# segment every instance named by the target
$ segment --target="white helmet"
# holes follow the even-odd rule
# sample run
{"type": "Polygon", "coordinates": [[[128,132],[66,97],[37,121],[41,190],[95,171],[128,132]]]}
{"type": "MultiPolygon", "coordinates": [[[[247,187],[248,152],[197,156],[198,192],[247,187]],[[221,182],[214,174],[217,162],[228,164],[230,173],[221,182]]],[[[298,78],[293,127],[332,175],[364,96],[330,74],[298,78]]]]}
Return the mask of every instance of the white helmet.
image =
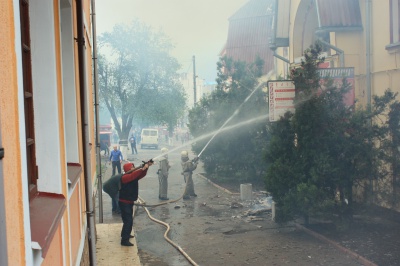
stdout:
{"type": "Polygon", "coordinates": [[[161,153],[167,153],[169,151],[168,148],[163,147],[161,150],[161,153]]]}
{"type": "Polygon", "coordinates": [[[188,152],[186,151],[182,151],[181,153],[181,157],[188,157],[188,152]]]}

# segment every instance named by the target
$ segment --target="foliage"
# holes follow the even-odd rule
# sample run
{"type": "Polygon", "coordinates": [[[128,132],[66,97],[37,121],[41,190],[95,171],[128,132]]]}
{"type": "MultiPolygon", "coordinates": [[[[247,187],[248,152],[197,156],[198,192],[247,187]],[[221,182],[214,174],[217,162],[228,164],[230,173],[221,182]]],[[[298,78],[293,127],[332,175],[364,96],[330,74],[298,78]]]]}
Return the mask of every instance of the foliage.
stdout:
{"type": "Polygon", "coordinates": [[[266,136],[265,119],[267,108],[265,94],[261,89],[264,84],[258,84],[257,80],[261,75],[263,62],[260,58],[252,64],[233,60],[224,56],[218,63],[217,89],[208,97],[204,98],[190,110],[188,127],[192,135],[199,140],[191,147],[195,153],[201,154],[200,158],[204,163],[204,168],[207,174],[215,178],[224,177],[231,180],[246,181],[253,180],[263,175],[265,167],[262,161],[263,147],[265,147],[266,136]],[[240,122],[249,121],[263,115],[264,118],[241,126],[237,126],[240,122]],[[251,97],[247,98],[254,90],[256,90],[251,97]]]}
{"type": "MultiPolygon", "coordinates": [[[[343,99],[350,86],[344,79],[342,86],[338,88],[334,86],[332,80],[324,80],[325,88],[321,89],[319,76],[317,70],[318,66],[324,59],[319,57],[322,48],[318,43],[305,51],[304,60],[300,66],[291,70],[291,75],[296,87],[296,94],[294,102],[296,109],[295,114],[287,114],[279,121],[269,125],[271,139],[266,154],[266,161],[269,165],[266,176],[266,189],[271,192],[279,210],[275,219],[279,222],[285,222],[300,216],[304,217],[306,224],[310,216],[327,217],[342,225],[351,222],[353,201],[353,186],[368,184],[373,180],[382,178],[388,174],[384,171],[386,159],[382,151],[380,143],[388,140],[389,128],[383,123],[371,123],[379,119],[387,120],[387,114],[398,107],[394,94],[388,91],[382,97],[374,96],[374,105],[354,110],[354,106],[345,106],[343,99]]],[[[400,114],[397,110],[396,115],[392,115],[394,122],[400,114]]]]}
{"type": "Polygon", "coordinates": [[[161,32],[153,32],[150,27],[138,21],[134,21],[129,25],[116,25],[112,31],[102,34],[99,39],[102,54],[99,55],[98,63],[100,98],[101,103],[109,110],[120,139],[127,139],[130,129],[134,123],[140,127],[152,125],[168,124],[168,128],[172,129],[183,114],[186,98],[183,88],[178,79],[177,71],[180,67],[176,59],[170,56],[169,52],[173,47],[167,37],[161,32]],[[121,124],[117,119],[121,118],[121,124]]]}

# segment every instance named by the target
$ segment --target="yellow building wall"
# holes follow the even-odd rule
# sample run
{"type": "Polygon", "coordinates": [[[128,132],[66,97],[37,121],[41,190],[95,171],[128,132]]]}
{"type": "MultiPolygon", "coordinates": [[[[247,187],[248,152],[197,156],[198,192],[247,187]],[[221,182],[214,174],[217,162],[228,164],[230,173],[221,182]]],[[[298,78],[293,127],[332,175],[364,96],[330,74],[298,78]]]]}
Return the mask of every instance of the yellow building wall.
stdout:
{"type": "Polygon", "coordinates": [[[389,1],[384,1],[374,0],[372,3],[372,27],[371,36],[372,42],[371,46],[372,60],[372,66],[371,70],[372,74],[372,94],[382,95],[384,91],[388,88],[396,92],[400,92],[400,73],[399,69],[400,65],[400,54],[399,49],[395,50],[386,50],[386,46],[390,44],[390,30],[389,9],[390,11],[389,1]]]}
{"type": "MultiPolygon", "coordinates": [[[[400,54],[393,51],[388,51],[385,47],[390,44],[390,10],[389,1],[372,0],[371,17],[371,27],[370,31],[371,37],[371,49],[370,53],[371,57],[371,65],[370,69],[371,75],[371,95],[382,95],[387,88],[391,88],[394,92],[400,92],[399,76],[400,54]]],[[[345,61],[346,67],[355,66],[356,84],[356,97],[361,103],[365,104],[367,100],[366,81],[366,23],[365,0],[361,0],[360,4],[363,26],[363,32],[346,32],[336,33],[336,38],[337,46],[345,51],[345,61]]]]}
{"type": "Polygon", "coordinates": [[[298,7],[301,1],[302,0],[291,0],[290,9],[290,13],[289,40],[289,58],[290,62],[294,62],[294,54],[293,56],[294,44],[293,40],[294,32],[294,23],[298,7]]]}
{"type": "MultiPolygon", "coordinates": [[[[400,56],[399,52],[385,50],[385,47],[390,44],[390,10],[389,1],[371,0],[372,9],[371,16],[371,87],[371,95],[382,95],[385,89],[390,88],[396,92],[400,92],[399,76],[400,56]]],[[[339,32],[332,34],[331,44],[337,47],[345,52],[345,67],[355,67],[355,84],[356,88],[355,95],[359,103],[365,104],[367,100],[366,81],[366,21],[365,0],[359,0],[363,26],[363,31],[339,32]]],[[[295,21],[300,2],[308,3],[310,0],[292,0],[290,8],[291,12],[290,21],[289,37],[290,41],[289,48],[289,60],[294,63],[295,57],[293,51],[300,44],[294,43],[294,39],[299,40],[299,32],[295,32],[295,21]]],[[[283,63],[277,60],[276,71],[277,77],[283,73],[283,63]]],[[[336,58],[334,67],[340,67],[336,58]]],[[[277,52],[282,56],[282,51],[277,48],[277,52]]]]}
{"type": "Polygon", "coordinates": [[[16,163],[21,161],[21,152],[18,145],[20,142],[18,107],[18,96],[19,90],[17,82],[17,65],[15,49],[14,15],[13,4],[13,0],[6,0],[1,2],[0,7],[0,39],[1,39],[0,52],[0,121],[2,144],[5,150],[5,156],[3,160],[4,192],[3,197],[8,201],[5,207],[7,236],[7,249],[10,265],[25,265],[25,248],[24,243],[25,239],[23,213],[24,209],[21,195],[23,195],[21,178],[22,174],[21,165],[16,163]],[[15,241],[15,236],[18,236],[19,241],[15,241]]]}
{"type": "MultiPolygon", "coordinates": [[[[336,37],[330,42],[335,46],[344,51],[344,57],[345,67],[354,67],[355,83],[355,97],[357,102],[360,103],[365,104],[367,100],[366,84],[365,77],[366,69],[365,40],[365,36],[363,32],[355,31],[349,32],[337,32],[332,35],[336,37]]],[[[335,63],[335,67],[340,67],[338,59],[336,65],[335,63]]]]}
{"type": "MultiPolygon", "coordinates": [[[[371,45],[371,51],[373,62],[371,71],[375,73],[392,69],[398,68],[400,66],[396,62],[395,55],[390,53],[385,47],[390,44],[390,13],[389,1],[380,1],[374,0],[372,2],[371,45]]],[[[399,60],[396,61],[399,63],[399,60]]]]}

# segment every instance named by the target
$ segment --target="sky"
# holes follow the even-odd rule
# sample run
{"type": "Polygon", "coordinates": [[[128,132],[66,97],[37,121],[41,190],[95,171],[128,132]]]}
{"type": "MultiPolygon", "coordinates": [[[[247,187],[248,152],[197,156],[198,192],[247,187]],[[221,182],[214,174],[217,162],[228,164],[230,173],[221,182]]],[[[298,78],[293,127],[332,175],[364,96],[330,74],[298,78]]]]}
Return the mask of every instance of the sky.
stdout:
{"type": "Polygon", "coordinates": [[[153,27],[155,30],[162,29],[165,34],[170,37],[172,44],[176,47],[171,51],[171,55],[177,59],[183,68],[179,71],[193,73],[193,64],[192,57],[195,56],[196,75],[207,82],[214,82],[217,75],[216,64],[218,62],[219,54],[225,44],[228,34],[229,18],[239,9],[250,0],[112,0],[96,0],[96,14],[97,34],[100,35],[105,32],[111,32],[115,24],[128,24],[135,18],[153,27]]]}

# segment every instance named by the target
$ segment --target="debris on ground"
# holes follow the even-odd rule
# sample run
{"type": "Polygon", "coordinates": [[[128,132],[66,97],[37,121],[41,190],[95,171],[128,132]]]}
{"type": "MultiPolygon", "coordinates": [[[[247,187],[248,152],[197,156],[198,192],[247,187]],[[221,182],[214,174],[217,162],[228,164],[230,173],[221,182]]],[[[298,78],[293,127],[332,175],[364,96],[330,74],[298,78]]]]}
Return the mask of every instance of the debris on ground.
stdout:
{"type": "Polygon", "coordinates": [[[243,205],[237,202],[232,202],[231,205],[232,210],[234,208],[243,208],[243,205]]]}
{"type": "Polygon", "coordinates": [[[249,210],[244,213],[244,216],[253,216],[262,215],[262,214],[267,212],[271,212],[271,209],[260,209],[256,210],[249,210]]]}

